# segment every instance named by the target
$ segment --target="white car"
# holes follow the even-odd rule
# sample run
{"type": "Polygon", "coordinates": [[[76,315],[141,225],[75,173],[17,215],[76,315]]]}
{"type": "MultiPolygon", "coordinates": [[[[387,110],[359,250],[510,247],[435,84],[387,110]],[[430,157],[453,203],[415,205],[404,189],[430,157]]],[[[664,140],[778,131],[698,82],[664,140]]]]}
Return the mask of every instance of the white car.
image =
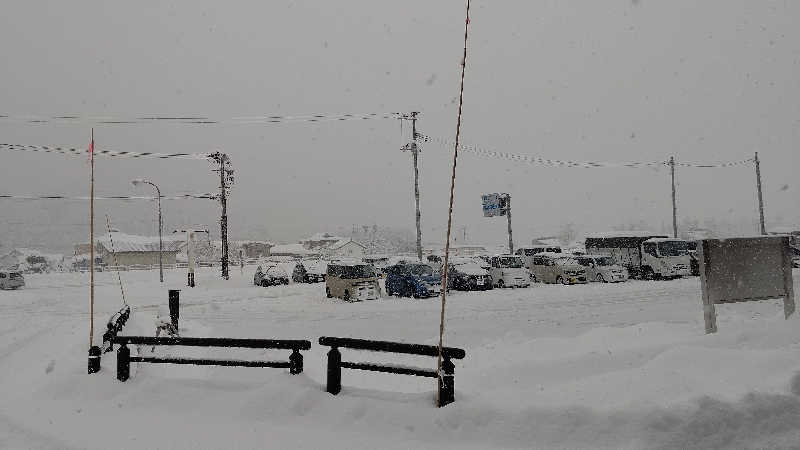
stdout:
{"type": "Polygon", "coordinates": [[[517,255],[498,255],[490,258],[490,272],[495,287],[501,288],[506,287],[529,287],[531,278],[530,271],[524,267],[524,262],[522,257],[517,255]]]}
{"type": "Polygon", "coordinates": [[[629,280],[629,274],[626,268],[616,264],[612,257],[603,255],[583,255],[573,257],[579,264],[585,268],[588,281],[605,282],[623,282],[629,280]]]}

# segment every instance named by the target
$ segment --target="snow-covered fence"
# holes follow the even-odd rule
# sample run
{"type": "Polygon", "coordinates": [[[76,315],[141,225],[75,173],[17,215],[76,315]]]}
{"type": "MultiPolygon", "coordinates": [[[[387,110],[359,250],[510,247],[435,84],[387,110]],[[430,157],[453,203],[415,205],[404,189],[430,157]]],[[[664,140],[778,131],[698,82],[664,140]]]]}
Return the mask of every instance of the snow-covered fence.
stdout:
{"type": "Polygon", "coordinates": [[[455,366],[450,359],[464,359],[465,351],[459,348],[442,347],[442,362],[441,366],[444,376],[439,377],[437,370],[433,370],[397,365],[383,365],[365,362],[354,362],[342,361],[339,347],[357,350],[409,354],[413,355],[438,357],[438,347],[430,345],[412,344],[384,341],[378,341],[348,338],[326,337],[319,337],[319,345],[332,347],[328,353],[327,374],[327,392],[336,395],[341,391],[341,372],[342,368],[435,378],[439,378],[440,393],[438,406],[444,406],[454,401],[454,374],[455,366]]]}
{"type": "Polygon", "coordinates": [[[113,340],[126,324],[129,318],[131,310],[129,305],[126,305],[113,315],[112,315],[107,324],[107,330],[103,335],[103,354],[113,350],[113,340]]]}
{"type": "Polygon", "coordinates": [[[111,341],[120,345],[117,354],[117,377],[119,381],[127,381],[130,375],[130,362],[136,362],[224,366],[251,367],[289,368],[291,374],[300,374],[303,370],[303,357],[300,351],[310,349],[311,343],[307,340],[242,339],[226,338],[168,337],[133,336],[114,336],[111,341]],[[174,357],[161,358],[155,357],[130,356],[130,351],[127,344],[136,345],[159,346],[185,346],[263,349],[287,349],[292,351],[287,361],[266,361],[188,358],[174,357]]]}

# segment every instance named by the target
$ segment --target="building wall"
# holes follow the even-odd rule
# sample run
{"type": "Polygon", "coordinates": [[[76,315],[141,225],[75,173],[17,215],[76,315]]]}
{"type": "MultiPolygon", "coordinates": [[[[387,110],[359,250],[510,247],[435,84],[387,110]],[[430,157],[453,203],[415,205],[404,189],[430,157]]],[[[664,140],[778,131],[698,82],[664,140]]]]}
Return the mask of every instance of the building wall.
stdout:
{"type": "Polygon", "coordinates": [[[362,258],[365,254],[365,249],[361,246],[354,242],[350,242],[337,249],[332,252],[332,256],[338,257],[355,258],[362,258]]]}
{"type": "MultiPolygon", "coordinates": [[[[136,265],[159,265],[159,252],[155,251],[156,252],[116,252],[116,263],[113,253],[105,252],[102,257],[103,263],[110,266],[115,265],[127,266],[136,265]]],[[[171,252],[163,251],[163,264],[175,264],[177,252],[171,252]]]]}

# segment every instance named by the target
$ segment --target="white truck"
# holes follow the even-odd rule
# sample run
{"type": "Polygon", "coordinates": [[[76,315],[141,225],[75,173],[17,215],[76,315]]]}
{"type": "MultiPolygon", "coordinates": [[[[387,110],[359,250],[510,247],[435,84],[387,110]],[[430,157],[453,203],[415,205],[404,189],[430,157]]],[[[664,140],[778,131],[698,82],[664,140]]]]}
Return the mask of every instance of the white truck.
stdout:
{"type": "Polygon", "coordinates": [[[676,278],[690,275],[690,258],[688,252],[688,242],[681,239],[668,238],[668,236],[645,233],[628,233],[594,235],[587,237],[585,243],[586,251],[591,254],[599,254],[611,256],[620,265],[627,269],[632,278],[649,279],[676,278]]]}

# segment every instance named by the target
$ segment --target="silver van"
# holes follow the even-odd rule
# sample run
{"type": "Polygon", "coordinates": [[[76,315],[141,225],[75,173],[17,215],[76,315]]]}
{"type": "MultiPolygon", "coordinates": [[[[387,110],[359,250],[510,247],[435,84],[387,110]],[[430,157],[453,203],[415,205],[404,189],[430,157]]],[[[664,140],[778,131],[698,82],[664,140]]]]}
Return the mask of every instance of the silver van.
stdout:
{"type": "Polygon", "coordinates": [[[0,271],[0,289],[18,289],[24,286],[25,284],[24,278],[22,273],[17,271],[0,271]]]}
{"type": "Polygon", "coordinates": [[[337,297],[347,301],[352,301],[373,300],[380,297],[380,289],[375,270],[372,265],[359,262],[351,262],[333,261],[328,263],[325,280],[327,298],[337,297]]]}
{"type": "Polygon", "coordinates": [[[532,281],[536,282],[568,284],[582,284],[587,283],[586,272],[574,257],[558,253],[543,252],[532,257],[531,268],[531,277],[532,281]]]}
{"type": "Polygon", "coordinates": [[[614,259],[610,256],[602,255],[580,255],[575,257],[575,260],[584,267],[589,281],[604,282],[623,282],[628,280],[629,276],[627,269],[615,263],[614,259]]]}

